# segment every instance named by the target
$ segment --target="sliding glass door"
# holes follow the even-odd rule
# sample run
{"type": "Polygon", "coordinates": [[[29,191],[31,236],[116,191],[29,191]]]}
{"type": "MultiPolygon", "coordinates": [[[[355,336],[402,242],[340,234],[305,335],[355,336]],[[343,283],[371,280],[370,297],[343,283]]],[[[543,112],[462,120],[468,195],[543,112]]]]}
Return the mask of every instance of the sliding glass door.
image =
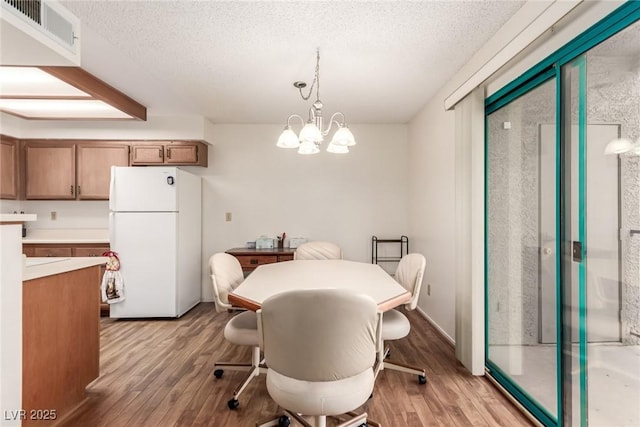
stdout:
{"type": "Polygon", "coordinates": [[[488,372],[545,425],[606,426],[640,425],[640,236],[640,21],[640,6],[627,4],[628,14],[620,13],[583,38],[582,51],[574,44],[486,103],[486,362],[488,372]]]}
{"type": "Polygon", "coordinates": [[[493,374],[502,378],[511,392],[518,395],[538,412],[538,417],[556,421],[558,414],[558,365],[557,332],[555,314],[557,310],[556,238],[556,154],[555,121],[556,81],[552,77],[522,95],[517,94],[505,105],[487,116],[487,257],[487,361],[493,374]]]}
{"type": "Polygon", "coordinates": [[[629,144],[640,137],[640,23],[636,23],[564,65],[561,70],[563,86],[562,121],[564,148],[563,164],[565,252],[563,279],[565,290],[564,324],[566,338],[564,348],[567,370],[565,390],[565,403],[572,425],[610,426],[640,425],[640,339],[637,335],[640,328],[640,243],[635,231],[640,223],[640,145],[629,144]]]}

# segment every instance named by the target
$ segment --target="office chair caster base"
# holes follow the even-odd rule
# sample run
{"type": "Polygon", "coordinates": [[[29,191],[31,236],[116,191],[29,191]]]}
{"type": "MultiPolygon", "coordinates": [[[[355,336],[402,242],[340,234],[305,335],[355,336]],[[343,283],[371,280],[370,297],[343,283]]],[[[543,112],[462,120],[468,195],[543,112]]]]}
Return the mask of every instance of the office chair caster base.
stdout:
{"type": "Polygon", "coordinates": [[[289,417],[285,415],[283,415],[278,418],[278,427],[289,427],[291,423],[291,421],[289,417]]]}
{"type": "Polygon", "coordinates": [[[216,369],[215,371],[214,369],[213,375],[214,375],[216,379],[218,379],[222,378],[224,371],[225,370],[220,369],[216,369]]]}
{"type": "Polygon", "coordinates": [[[419,384],[426,384],[427,382],[426,376],[420,375],[418,375],[418,380],[419,384]]]}
{"type": "Polygon", "coordinates": [[[238,408],[239,406],[239,402],[237,399],[233,398],[227,402],[229,410],[234,410],[238,408]]]}

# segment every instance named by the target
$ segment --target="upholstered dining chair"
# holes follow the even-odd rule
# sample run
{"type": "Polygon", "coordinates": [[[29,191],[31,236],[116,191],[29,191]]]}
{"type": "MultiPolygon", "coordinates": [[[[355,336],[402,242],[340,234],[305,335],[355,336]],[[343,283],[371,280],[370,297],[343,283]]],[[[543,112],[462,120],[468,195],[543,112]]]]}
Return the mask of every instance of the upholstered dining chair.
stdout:
{"type": "MultiPolygon", "coordinates": [[[[411,293],[411,300],[405,306],[405,310],[412,310],[416,309],[423,277],[426,266],[426,259],[422,254],[415,253],[404,255],[398,265],[394,276],[396,281],[411,293]]],[[[382,327],[382,337],[383,341],[397,340],[406,337],[410,331],[410,324],[408,318],[398,310],[394,309],[384,313],[382,327]]],[[[421,385],[427,383],[425,369],[406,365],[387,360],[390,354],[388,345],[380,356],[380,360],[385,360],[379,367],[383,369],[390,369],[418,375],[418,380],[421,385]]]]}
{"type": "MultiPolygon", "coordinates": [[[[376,351],[380,338],[381,315],[372,297],[341,289],[308,289],[284,292],[266,299],[258,313],[261,346],[269,367],[266,377],[267,390],[275,402],[284,409],[285,415],[257,423],[257,426],[288,426],[292,417],[304,426],[311,426],[302,416],[313,416],[314,426],[326,426],[326,417],[348,414],[351,418],[339,426],[353,426],[367,423],[367,413],[357,415],[352,411],[364,404],[371,395],[375,381],[374,366],[376,359],[376,351]]],[[[368,425],[378,425],[370,420],[368,425]]]]}
{"type": "MultiPolygon", "coordinates": [[[[228,402],[229,409],[236,409],[239,405],[238,397],[254,377],[266,373],[267,367],[261,363],[256,313],[251,311],[244,311],[233,316],[227,323],[224,330],[224,338],[235,345],[252,346],[252,358],[251,363],[215,362],[214,367],[214,376],[219,379],[223,376],[224,370],[241,371],[246,371],[247,375],[234,391],[233,396],[228,402]]],[[[235,308],[228,301],[228,294],[236,288],[244,279],[243,271],[237,258],[227,253],[217,253],[210,257],[209,263],[216,309],[219,312],[225,312],[235,308]]]]}
{"type": "Polygon", "coordinates": [[[294,260],[318,260],[339,259],[343,259],[342,249],[337,245],[331,242],[321,241],[313,241],[301,244],[296,250],[294,254],[294,260]]]}

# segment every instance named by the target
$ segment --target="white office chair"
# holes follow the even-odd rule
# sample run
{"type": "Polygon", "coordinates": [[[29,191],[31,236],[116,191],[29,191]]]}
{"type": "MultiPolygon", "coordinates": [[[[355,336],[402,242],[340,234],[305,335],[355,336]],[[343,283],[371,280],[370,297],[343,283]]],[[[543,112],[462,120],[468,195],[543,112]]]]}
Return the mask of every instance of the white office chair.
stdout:
{"type": "MultiPolygon", "coordinates": [[[[267,390],[274,401],[284,409],[286,415],[260,422],[256,426],[289,426],[290,416],[304,426],[311,426],[301,415],[313,416],[316,427],[325,427],[326,417],[347,414],[353,417],[339,426],[361,425],[367,422],[367,413],[358,415],[351,412],[365,403],[371,395],[375,381],[374,370],[377,346],[381,339],[380,334],[381,315],[375,302],[371,297],[344,290],[335,289],[289,290],[266,299],[258,313],[258,324],[262,349],[269,367],[266,380],[267,390]]],[[[378,425],[370,421],[368,425],[378,425]]]]}
{"type": "MultiPolygon", "coordinates": [[[[233,397],[228,402],[228,407],[235,410],[239,405],[238,397],[253,378],[267,371],[266,366],[261,363],[256,313],[248,310],[234,316],[226,325],[224,331],[224,338],[235,345],[252,346],[252,363],[216,362],[214,366],[214,376],[218,379],[222,377],[225,369],[235,371],[247,371],[247,375],[233,393],[233,397]]],[[[219,312],[224,312],[234,308],[228,301],[228,294],[236,288],[244,279],[243,271],[239,262],[234,256],[226,253],[217,253],[210,257],[209,263],[216,309],[219,312]]]]}
{"type": "MultiPolygon", "coordinates": [[[[416,308],[426,264],[426,259],[422,254],[412,253],[404,256],[399,263],[394,276],[396,280],[406,289],[412,294],[411,301],[404,305],[406,310],[413,310],[416,308]]],[[[394,309],[384,313],[382,327],[382,337],[383,341],[396,340],[406,337],[410,331],[410,324],[408,318],[399,311],[394,309]]],[[[385,361],[378,365],[379,369],[376,373],[376,376],[381,369],[390,369],[418,375],[418,380],[421,385],[427,382],[425,369],[406,365],[386,360],[390,354],[388,345],[383,351],[379,359],[385,361]]]]}
{"type": "Polygon", "coordinates": [[[339,259],[343,259],[342,249],[334,243],[322,241],[311,241],[313,242],[308,242],[301,245],[297,248],[294,254],[294,260],[318,260],[339,259]]]}

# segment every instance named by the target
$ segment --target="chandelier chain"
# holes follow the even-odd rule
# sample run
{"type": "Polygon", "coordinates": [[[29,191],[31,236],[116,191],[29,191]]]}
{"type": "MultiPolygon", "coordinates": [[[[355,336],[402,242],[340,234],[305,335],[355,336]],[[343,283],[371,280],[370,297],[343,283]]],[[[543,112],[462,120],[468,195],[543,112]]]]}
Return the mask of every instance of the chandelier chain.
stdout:
{"type": "Polygon", "coordinates": [[[313,91],[314,86],[316,86],[316,100],[319,100],[319,89],[320,85],[319,76],[319,67],[320,57],[319,48],[317,48],[317,59],[314,79],[310,87],[309,92],[306,96],[302,93],[302,88],[298,88],[301,96],[303,100],[308,101],[313,91]]]}

